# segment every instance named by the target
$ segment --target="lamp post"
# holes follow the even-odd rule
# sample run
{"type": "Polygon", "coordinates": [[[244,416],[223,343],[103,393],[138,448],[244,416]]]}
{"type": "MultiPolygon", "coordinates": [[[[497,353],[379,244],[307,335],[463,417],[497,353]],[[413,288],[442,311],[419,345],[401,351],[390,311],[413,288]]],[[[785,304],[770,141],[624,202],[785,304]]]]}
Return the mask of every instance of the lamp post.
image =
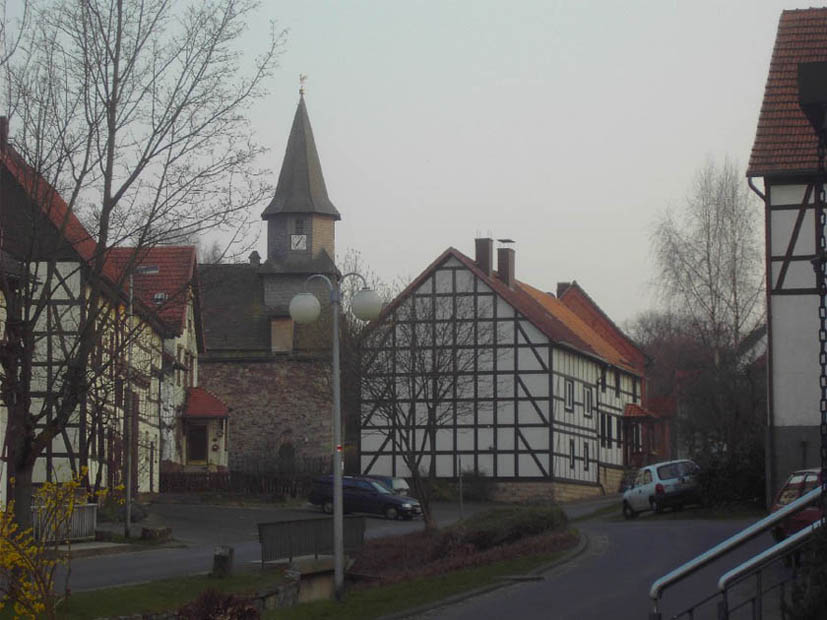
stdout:
{"type": "Polygon", "coordinates": [[[134,274],[150,274],[158,272],[158,266],[135,266],[130,270],[128,280],[129,291],[128,296],[128,314],[126,334],[128,338],[124,398],[124,451],[125,457],[124,461],[125,481],[125,514],[124,537],[129,538],[130,534],[132,499],[132,475],[133,465],[132,442],[132,428],[134,412],[132,406],[131,376],[132,364],[132,352],[134,336],[132,326],[133,320],[134,274]]]}
{"type": "MultiPolygon", "coordinates": [[[[311,280],[319,279],[326,283],[330,293],[331,310],[333,314],[332,328],[333,424],[333,528],[334,558],[334,583],[336,599],[340,600],[343,592],[344,576],[343,528],[342,478],[342,431],[340,389],[339,316],[341,304],[341,282],[350,277],[357,277],[362,281],[363,287],[351,300],[351,309],[355,317],[361,320],[372,320],[378,317],[381,310],[382,302],[376,292],[369,288],[363,276],[354,272],[343,275],[337,280],[332,280],[323,274],[314,274],[305,279],[305,289],[311,280]]],[[[295,295],[289,304],[289,312],[293,320],[300,325],[314,322],[320,314],[320,303],[313,293],[306,291],[295,295]]]]}

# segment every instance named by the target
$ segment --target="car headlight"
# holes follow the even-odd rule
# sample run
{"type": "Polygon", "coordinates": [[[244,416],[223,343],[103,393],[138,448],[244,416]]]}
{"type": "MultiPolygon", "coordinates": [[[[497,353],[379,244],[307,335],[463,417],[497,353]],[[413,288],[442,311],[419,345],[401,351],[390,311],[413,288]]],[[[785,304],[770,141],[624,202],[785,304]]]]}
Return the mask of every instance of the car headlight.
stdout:
{"type": "Polygon", "coordinates": [[[402,506],[403,509],[410,509],[412,508],[412,504],[408,503],[403,503],[402,506]]]}

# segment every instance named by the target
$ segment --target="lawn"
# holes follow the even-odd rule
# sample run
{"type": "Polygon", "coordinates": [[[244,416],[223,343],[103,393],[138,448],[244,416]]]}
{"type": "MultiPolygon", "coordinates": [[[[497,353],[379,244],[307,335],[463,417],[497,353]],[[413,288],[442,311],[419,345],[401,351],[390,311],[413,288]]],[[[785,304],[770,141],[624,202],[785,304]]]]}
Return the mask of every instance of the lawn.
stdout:
{"type": "Polygon", "coordinates": [[[276,570],[256,570],[237,574],[225,579],[216,579],[205,575],[156,581],[144,584],[74,593],[59,611],[59,617],[68,620],[127,615],[140,613],[157,612],[175,609],[193,600],[204,590],[211,587],[223,592],[250,593],[281,581],[281,572],[276,570]]]}
{"type": "Polygon", "coordinates": [[[556,560],[567,554],[567,550],[519,558],[456,571],[450,573],[376,587],[351,589],[341,603],[328,600],[309,603],[265,613],[263,619],[312,620],[318,619],[355,620],[365,620],[439,601],[448,597],[501,582],[503,577],[513,575],[522,575],[556,560]]]}

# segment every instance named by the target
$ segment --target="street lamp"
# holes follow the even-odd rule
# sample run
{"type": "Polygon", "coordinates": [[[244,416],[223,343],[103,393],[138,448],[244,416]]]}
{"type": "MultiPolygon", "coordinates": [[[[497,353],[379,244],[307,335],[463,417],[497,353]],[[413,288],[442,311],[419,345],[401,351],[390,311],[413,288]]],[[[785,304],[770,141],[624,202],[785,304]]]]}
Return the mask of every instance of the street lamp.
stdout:
{"type": "Polygon", "coordinates": [[[132,477],[133,465],[132,442],[132,428],[134,412],[132,405],[131,376],[132,364],[132,346],[136,330],[132,329],[133,317],[133,308],[134,286],[133,277],[136,273],[141,275],[158,273],[159,269],[156,265],[140,265],[132,268],[129,273],[128,282],[129,287],[128,298],[128,312],[127,335],[129,339],[127,345],[127,355],[125,384],[126,383],[123,403],[124,409],[124,449],[125,457],[124,461],[125,479],[125,519],[124,534],[125,538],[129,538],[130,534],[132,499],[132,477]]]}
{"type": "MultiPolygon", "coordinates": [[[[347,273],[337,280],[332,280],[321,274],[313,274],[306,279],[305,286],[313,279],[319,279],[325,282],[330,292],[330,299],[333,316],[332,346],[333,404],[333,511],[334,577],[335,597],[340,601],[343,591],[344,576],[343,543],[342,461],[342,440],[340,390],[339,317],[341,302],[341,282],[351,276],[359,278],[364,286],[351,300],[351,310],[356,318],[367,321],[377,318],[381,312],[382,303],[377,293],[368,287],[364,277],[356,273],[347,273]]],[[[289,305],[290,316],[298,324],[308,324],[317,320],[321,310],[319,302],[313,293],[306,291],[294,296],[289,305]]]]}

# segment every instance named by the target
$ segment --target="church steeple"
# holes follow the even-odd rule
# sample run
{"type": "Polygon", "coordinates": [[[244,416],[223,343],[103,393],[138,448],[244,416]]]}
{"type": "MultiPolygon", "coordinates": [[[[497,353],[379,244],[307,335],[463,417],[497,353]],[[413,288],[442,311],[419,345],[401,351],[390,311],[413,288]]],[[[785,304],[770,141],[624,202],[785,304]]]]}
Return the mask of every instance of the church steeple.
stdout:
{"type": "Polygon", "coordinates": [[[296,214],[321,215],[341,219],[339,212],[328,197],[321,166],[305,104],[303,90],[300,93],[300,100],[295,114],[284,157],[274,198],[262,214],[262,218],[266,220],[281,214],[296,214]]]}

